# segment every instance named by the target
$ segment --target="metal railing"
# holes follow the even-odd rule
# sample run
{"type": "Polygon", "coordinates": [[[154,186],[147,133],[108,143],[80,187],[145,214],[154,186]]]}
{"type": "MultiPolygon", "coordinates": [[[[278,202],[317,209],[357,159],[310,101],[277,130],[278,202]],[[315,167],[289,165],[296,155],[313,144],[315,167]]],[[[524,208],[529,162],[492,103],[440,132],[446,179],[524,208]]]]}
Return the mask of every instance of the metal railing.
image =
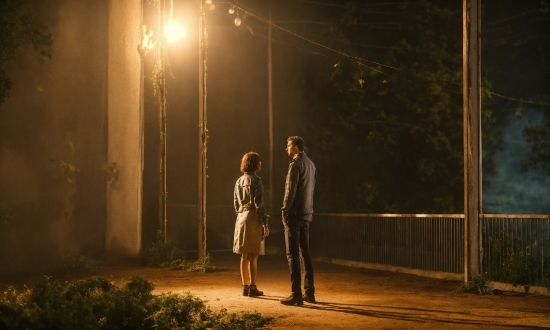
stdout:
{"type": "MultiPolygon", "coordinates": [[[[464,214],[369,214],[347,213],[316,213],[311,228],[310,243],[313,256],[318,257],[373,264],[393,266],[415,270],[460,274],[464,273],[464,214]]],[[[479,214],[481,256],[480,260],[482,273],[492,280],[509,282],[510,262],[512,258],[516,263],[525,259],[535,266],[534,284],[539,284],[544,274],[550,274],[550,215],[479,214]]],[[[179,247],[188,251],[195,250],[197,245],[197,223],[196,205],[168,205],[169,225],[169,238],[179,247]]],[[[208,235],[208,249],[215,249],[231,250],[234,224],[234,211],[232,205],[210,205],[209,210],[208,235]]],[[[277,223],[274,223],[273,237],[269,244],[284,252],[283,237],[275,237],[277,223]]]]}
{"type": "Polygon", "coordinates": [[[542,284],[543,274],[550,274],[550,215],[534,215],[528,214],[524,215],[482,214],[480,218],[482,250],[481,255],[483,273],[490,279],[509,283],[526,281],[531,282],[526,284],[542,284]]]}
{"type": "Polygon", "coordinates": [[[331,258],[369,263],[381,264],[414,269],[451,273],[463,273],[463,242],[464,216],[460,214],[441,215],[427,214],[347,214],[317,213],[314,217],[314,224],[311,228],[310,243],[313,254],[318,257],[331,258]]]}

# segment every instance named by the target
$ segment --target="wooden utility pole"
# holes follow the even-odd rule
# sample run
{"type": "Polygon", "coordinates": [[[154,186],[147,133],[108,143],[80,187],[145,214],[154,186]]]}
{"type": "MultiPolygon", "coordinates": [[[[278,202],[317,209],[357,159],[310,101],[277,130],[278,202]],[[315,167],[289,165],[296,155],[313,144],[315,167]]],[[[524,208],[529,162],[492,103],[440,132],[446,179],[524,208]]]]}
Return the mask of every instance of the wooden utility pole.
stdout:
{"type": "Polygon", "coordinates": [[[464,280],[468,281],[480,274],[480,241],[479,218],[481,210],[481,125],[480,62],[480,0],[463,0],[463,138],[464,160],[464,280]]]}
{"type": "Polygon", "coordinates": [[[159,138],[159,216],[159,228],[161,228],[164,235],[164,241],[167,242],[167,180],[166,173],[167,165],[166,130],[166,110],[165,61],[165,33],[164,29],[165,25],[165,2],[159,2],[158,9],[159,28],[158,26],[159,35],[157,47],[157,69],[158,73],[157,78],[159,110],[159,129],[160,133],[159,138]]]}
{"type": "Polygon", "coordinates": [[[206,256],[206,192],[207,166],[206,161],[208,132],[207,127],[207,91],[206,86],[207,56],[206,52],[207,44],[207,35],[205,25],[205,9],[204,5],[205,0],[200,0],[199,39],[199,147],[198,186],[198,259],[202,258],[206,256]]]}
{"type": "Polygon", "coordinates": [[[267,53],[268,59],[268,114],[269,136],[269,198],[268,203],[269,211],[273,213],[273,168],[274,164],[273,155],[274,154],[273,149],[274,142],[273,135],[273,103],[272,80],[272,20],[271,7],[269,10],[268,38],[268,49],[267,53]]]}

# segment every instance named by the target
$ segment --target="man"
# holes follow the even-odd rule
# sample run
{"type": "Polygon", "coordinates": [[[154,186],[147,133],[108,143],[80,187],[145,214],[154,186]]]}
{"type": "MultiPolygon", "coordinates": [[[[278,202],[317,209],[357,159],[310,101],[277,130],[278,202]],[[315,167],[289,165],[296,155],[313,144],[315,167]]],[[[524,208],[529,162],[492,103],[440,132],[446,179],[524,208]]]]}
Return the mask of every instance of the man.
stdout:
{"type": "Polygon", "coordinates": [[[309,159],[304,151],[304,140],[298,136],[292,136],[287,139],[287,146],[286,151],[291,159],[286,177],[285,190],[282,211],[282,220],[285,231],[286,252],[290,271],[291,287],[292,292],[290,296],[281,300],[282,305],[303,305],[303,301],[315,303],[314,275],[309,247],[309,228],[313,212],[313,197],[316,178],[316,168],[313,162],[309,159]],[[300,253],[304,263],[305,272],[304,276],[304,295],[302,296],[301,284],[300,253]]]}

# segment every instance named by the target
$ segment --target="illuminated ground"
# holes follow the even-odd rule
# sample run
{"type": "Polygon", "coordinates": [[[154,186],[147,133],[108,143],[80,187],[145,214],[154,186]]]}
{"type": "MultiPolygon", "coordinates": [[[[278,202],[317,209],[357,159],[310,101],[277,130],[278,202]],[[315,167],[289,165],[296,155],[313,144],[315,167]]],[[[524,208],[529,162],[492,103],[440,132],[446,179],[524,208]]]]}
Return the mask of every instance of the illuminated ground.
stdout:
{"type": "Polygon", "coordinates": [[[318,304],[305,304],[301,307],[280,305],[279,300],[289,294],[289,276],[285,255],[260,256],[258,288],[266,293],[264,297],[252,298],[242,296],[238,268],[239,256],[229,253],[216,253],[214,263],[218,270],[211,273],[191,273],[154,268],[124,266],[99,268],[99,274],[119,283],[134,275],[142,275],[156,284],[155,293],[168,292],[190,292],[202,299],[208,300],[208,304],[214,309],[225,307],[229,312],[246,311],[255,311],[275,317],[275,321],[269,325],[269,329],[479,329],[550,329],[550,297],[508,292],[485,296],[457,293],[459,282],[430,279],[411,275],[354,268],[315,262],[317,296],[318,304]]]}
{"type": "Polygon", "coordinates": [[[287,329],[291,327],[303,329],[373,329],[498,329],[523,328],[527,329],[550,328],[550,297],[509,293],[487,296],[457,293],[459,282],[437,280],[402,274],[367,270],[315,262],[316,278],[317,304],[306,304],[302,307],[280,305],[279,300],[290,293],[289,275],[285,255],[260,256],[258,288],[266,293],[262,298],[242,297],[238,268],[239,256],[229,253],[219,253],[214,255],[217,271],[208,274],[146,269],[111,269],[116,277],[129,276],[134,273],[142,274],[156,283],[156,292],[191,292],[202,299],[206,299],[213,308],[225,307],[230,311],[256,311],[276,318],[270,329],[287,329]]]}

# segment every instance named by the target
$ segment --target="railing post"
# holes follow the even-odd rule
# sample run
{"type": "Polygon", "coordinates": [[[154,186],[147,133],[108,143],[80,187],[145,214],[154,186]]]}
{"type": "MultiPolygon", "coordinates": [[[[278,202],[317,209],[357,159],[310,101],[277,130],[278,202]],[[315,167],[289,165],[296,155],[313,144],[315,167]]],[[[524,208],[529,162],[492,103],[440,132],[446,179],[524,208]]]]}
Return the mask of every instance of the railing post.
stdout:
{"type": "Polygon", "coordinates": [[[480,144],[481,140],[480,117],[481,106],[480,83],[480,35],[479,31],[480,23],[480,0],[463,0],[463,115],[464,173],[464,280],[468,281],[473,277],[480,274],[479,256],[480,250],[479,225],[479,217],[481,210],[481,171],[480,144]]]}

